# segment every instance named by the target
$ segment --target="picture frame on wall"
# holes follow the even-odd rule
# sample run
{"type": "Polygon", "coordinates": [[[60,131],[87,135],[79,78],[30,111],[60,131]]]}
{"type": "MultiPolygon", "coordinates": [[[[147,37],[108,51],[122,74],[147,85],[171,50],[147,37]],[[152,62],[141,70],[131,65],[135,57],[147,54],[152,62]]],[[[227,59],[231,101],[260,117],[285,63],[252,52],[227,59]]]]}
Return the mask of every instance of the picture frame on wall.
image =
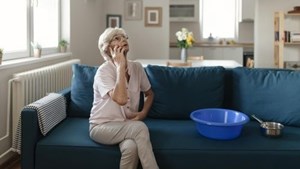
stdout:
{"type": "Polygon", "coordinates": [[[162,25],[162,7],[145,7],[145,27],[161,27],[162,25]]]}
{"type": "Polygon", "coordinates": [[[125,13],[125,20],[141,20],[142,18],[143,1],[141,0],[125,0],[125,11],[124,9],[125,13]]]}
{"type": "Polygon", "coordinates": [[[120,15],[113,15],[109,14],[107,15],[106,24],[107,28],[110,27],[114,28],[117,27],[121,28],[122,26],[122,16],[120,15]]]}

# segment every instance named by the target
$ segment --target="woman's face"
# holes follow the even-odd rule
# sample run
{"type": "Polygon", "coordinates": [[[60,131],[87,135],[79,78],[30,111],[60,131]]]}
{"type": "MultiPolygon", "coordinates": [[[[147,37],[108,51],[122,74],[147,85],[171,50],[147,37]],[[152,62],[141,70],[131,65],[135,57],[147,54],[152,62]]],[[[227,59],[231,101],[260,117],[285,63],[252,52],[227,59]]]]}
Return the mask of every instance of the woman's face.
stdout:
{"type": "Polygon", "coordinates": [[[113,49],[114,49],[115,46],[120,47],[126,49],[124,50],[125,52],[124,54],[126,55],[129,50],[128,37],[123,35],[115,35],[110,42],[110,43],[109,47],[113,49]]]}

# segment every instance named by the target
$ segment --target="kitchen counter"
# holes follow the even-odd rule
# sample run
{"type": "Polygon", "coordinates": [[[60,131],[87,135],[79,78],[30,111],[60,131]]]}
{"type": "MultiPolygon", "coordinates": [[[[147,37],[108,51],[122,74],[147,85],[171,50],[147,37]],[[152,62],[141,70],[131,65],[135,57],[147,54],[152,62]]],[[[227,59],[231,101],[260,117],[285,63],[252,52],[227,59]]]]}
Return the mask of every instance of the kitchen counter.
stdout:
{"type": "MultiPolygon", "coordinates": [[[[193,47],[238,47],[253,48],[254,44],[252,43],[241,43],[231,44],[227,44],[211,43],[201,43],[197,42],[193,44],[193,47]]],[[[175,42],[170,42],[170,46],[171,48],[175,47],[173,48],[178,48],[177,45],[177,43],[175,42]]]]}
{"type": "MultiPolygon", "coordinates": [[[[241,67],[242,65],[237,62],[233,60],[189,60],[190,63],[191,61],[191,67],[195,67],[212,66],[222,66],[225,68],[230,68],[241,67]]],[[[167,66],[167,62],[179,63],[183,63],[183,61],[176,59],[136,59],[135,61],[140,63],[144,66],[142,67],[146,67],[149,65],[167,66]]]]}

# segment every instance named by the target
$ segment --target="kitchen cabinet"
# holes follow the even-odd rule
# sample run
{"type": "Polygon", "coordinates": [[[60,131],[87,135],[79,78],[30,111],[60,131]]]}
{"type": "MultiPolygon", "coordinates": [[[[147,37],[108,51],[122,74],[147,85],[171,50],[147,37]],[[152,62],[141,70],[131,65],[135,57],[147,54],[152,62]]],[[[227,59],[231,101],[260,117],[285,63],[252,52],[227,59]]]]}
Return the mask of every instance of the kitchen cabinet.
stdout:
{"type": "MultiPolygon", "coordinates": [[[[235,47],[223,46],[225,47],[219,46],[221,47],[193,47],[188,49],[188,56],[204,56],[204,59],[211,60],[234,60],[240,64],[243,65],[243,47],[235,47]]],[[[170,50],[170,58],[168,59],[180,59],[180,49],[175,47],[171,47],[170,50]]]]}
{"type": "Polygon", "coordinates": [[[218,47],[202,47],[202,54],[204,57],[204,59],[215,60],[223,60],[223,49],[218,47]]]}
{"type": "Polygon", "coordinates": [[[170,22],[199,22],[199,0],[170,0],[169,12],[170,22]]]}
{"type": "Polygon", "coordinates": [[[255,0],[239,0],[239,21],[242,22],[252,22],[254,21],[255,13],[255,0]]]}
{"type": "Polygon", "coordinates": [[[223,59],[226,60],[234,60],[238,62],[239,64],[243,65],[243,48],[241,47],[229,47],[231,48],[227,47],[229,48],[223,48],[223,59]]]}

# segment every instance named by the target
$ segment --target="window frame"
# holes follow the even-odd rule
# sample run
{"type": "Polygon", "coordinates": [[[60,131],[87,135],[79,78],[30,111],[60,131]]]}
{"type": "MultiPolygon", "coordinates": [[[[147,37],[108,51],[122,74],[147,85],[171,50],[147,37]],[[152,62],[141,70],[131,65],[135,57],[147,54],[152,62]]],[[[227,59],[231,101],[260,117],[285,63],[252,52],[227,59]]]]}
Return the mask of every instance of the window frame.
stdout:
{"type": "MultiPolygon", "coordinates": [[[[4,48],[3,61],[18,59],[28,58],[33,57],[33,49],[31,45],[31,41],[33,41],[34,37],[34,29],[33,31],[34,25],[34,18],[33,20],[34,14],[33,15],[34,9],[34,1],[36,0],[27,0],[27,38],[26,43],[27,41],[26,47],[27,45],[26,50],[19,52],[5,52],[5,50],[4,48]]],[[[41,48],[43,49],[42,56],[52,54],[58,53],[59,50],[58,45],[59,41],[62,37],[62,26],[61,22],[62,12],[62,2],[59,0],[58,1],[58,19],[57,17],[58,25],[58,29],[57,27],[58,33],[58,39],[57,46],[52,47],[48,48],[41,48]]]]}
{"type": "MultiPolygon", "coordinates": [[[[225,38],[221,37],[221,39],[219,36],[217,40],[220,39],[233,40],[238,41],[239,31],[239,11],[240,13],[239,8],[239,0],[235,0],[235,24],[234,37],[232,38],[225,38]]],[[[199,0],[200,6],[199,4],[200,8],[199,6],[200,10],[199,11],[200,18],[199,16],[200,32],[200,37],[201,41],[206,42],[210,42],[208,38],[204,38],[203,29],[204,31],[203,26],[203,11],[204,5],[203,7],[204,0],[199,0]]]]}

